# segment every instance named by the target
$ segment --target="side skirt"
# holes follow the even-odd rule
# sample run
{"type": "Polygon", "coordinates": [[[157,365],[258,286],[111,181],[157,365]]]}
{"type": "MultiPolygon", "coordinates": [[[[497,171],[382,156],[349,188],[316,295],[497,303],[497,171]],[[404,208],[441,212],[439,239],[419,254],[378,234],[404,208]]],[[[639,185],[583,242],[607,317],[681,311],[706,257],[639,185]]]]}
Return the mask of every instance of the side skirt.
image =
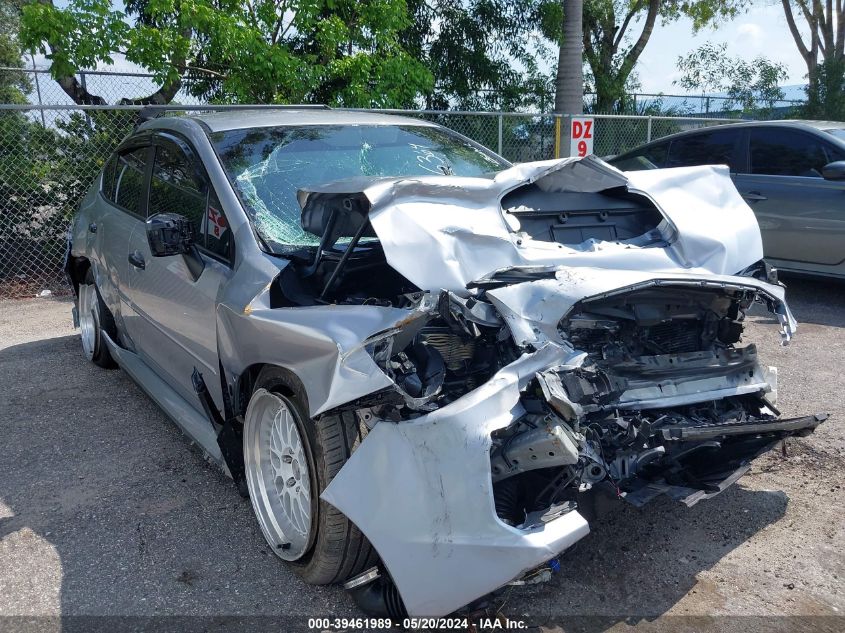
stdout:
{"type": "Polygon", "coordinates": [[[227,476],[232,476],[222,456],[217,440],[217,436],[204,414],[198,411],[192,406],[145,364],[138,355],[119,346],[103,331],[103,336],[106,341],[112,357],[118,364],[177,425],[193,441],[198,444],[211,460],[223,469],[227,476]]]}

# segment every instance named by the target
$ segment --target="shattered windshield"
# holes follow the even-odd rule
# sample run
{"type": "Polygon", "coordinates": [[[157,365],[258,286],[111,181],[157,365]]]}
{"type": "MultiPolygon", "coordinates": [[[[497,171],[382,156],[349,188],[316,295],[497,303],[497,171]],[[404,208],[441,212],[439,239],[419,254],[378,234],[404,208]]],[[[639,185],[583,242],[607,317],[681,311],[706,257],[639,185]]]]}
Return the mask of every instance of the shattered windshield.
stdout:
{"type": "Polygon", "coordinates": [[[319,244],[319,238],[303,230],[300,224],[300,209],[296,195],[298,189],[356,176],[403,176],[438,175],[479,176],[508,167],[507,163],[445,129],[425,126],[314,125],[243,129],[212,133],[210,137],[220,157],[227,175],[243,201],[257,231],[274,250],[286,246],[310,246],[319,244]]]}

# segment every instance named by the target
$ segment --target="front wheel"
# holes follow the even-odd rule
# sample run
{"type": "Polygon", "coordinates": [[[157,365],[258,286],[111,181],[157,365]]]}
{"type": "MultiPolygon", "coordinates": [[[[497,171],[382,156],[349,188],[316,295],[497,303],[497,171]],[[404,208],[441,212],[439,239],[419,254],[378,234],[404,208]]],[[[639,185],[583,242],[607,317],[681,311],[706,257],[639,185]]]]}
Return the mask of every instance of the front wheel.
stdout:
{"type": "Polygon", "coordinates": [[[300,577],[311,584],[326,584],[342,582],[375,564],[377,557],[372,547],[357,527],[342,512],[318,498],[349,457],[361,439],[356,418],[351,414],[322,416],[315,420],[309,418],[304,404],[307,400],[298,383],[285,371],[277,368],[265,368],[259,376],[244,418],[244,455],[247,483],[253,508],[264,536],[274,553],[289,564],[300,577]]]}

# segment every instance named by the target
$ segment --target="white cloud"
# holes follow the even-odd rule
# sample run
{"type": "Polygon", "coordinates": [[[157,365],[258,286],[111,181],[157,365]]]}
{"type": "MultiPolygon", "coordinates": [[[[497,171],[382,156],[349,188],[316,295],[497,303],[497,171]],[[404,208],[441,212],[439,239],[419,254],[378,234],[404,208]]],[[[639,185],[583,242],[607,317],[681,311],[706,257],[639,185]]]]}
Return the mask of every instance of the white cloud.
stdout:
{"type": "Polygon", "coordinates": [[[760,25],[746,22],[738,25],[736,28],[736,35],[733,39],[734,46],[739,47],[745,47],[749,45],[756,50],[760,50],[762,44],[765,38],[764,32],[760,25]]]}

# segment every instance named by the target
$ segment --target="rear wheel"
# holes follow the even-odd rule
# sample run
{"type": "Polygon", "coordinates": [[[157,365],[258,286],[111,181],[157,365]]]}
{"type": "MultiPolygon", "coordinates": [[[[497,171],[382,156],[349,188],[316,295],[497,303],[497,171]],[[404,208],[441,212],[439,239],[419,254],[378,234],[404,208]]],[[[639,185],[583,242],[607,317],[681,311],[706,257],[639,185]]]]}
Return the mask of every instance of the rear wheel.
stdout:
{"type": "Polygon", "coordinates": [[[278,368],[265,368],[259,375],[244,418],[244,453],[247,483],[253,508],[265,538],[276,555],[289,563],[297,574],[311,584],[326,584],[344,581],[375,564],[377,557],[372,547],[357,527],[342,512],[318,498],[349,457],[361,438],[354,414],[323,416],[315,420],[309,419],[301,386],[285,371],[278,368]]]}
{"type": "Polygon", "coordinates": [[[116,366],[102,335],[104,327],[113,332],[113,321],[98,291],[92,274],[90,270],[86,276],[85,281],[79,284],[77,304],[81,341],[85,356],[96,365],[106,368],[111,368],[116,366]]]}

